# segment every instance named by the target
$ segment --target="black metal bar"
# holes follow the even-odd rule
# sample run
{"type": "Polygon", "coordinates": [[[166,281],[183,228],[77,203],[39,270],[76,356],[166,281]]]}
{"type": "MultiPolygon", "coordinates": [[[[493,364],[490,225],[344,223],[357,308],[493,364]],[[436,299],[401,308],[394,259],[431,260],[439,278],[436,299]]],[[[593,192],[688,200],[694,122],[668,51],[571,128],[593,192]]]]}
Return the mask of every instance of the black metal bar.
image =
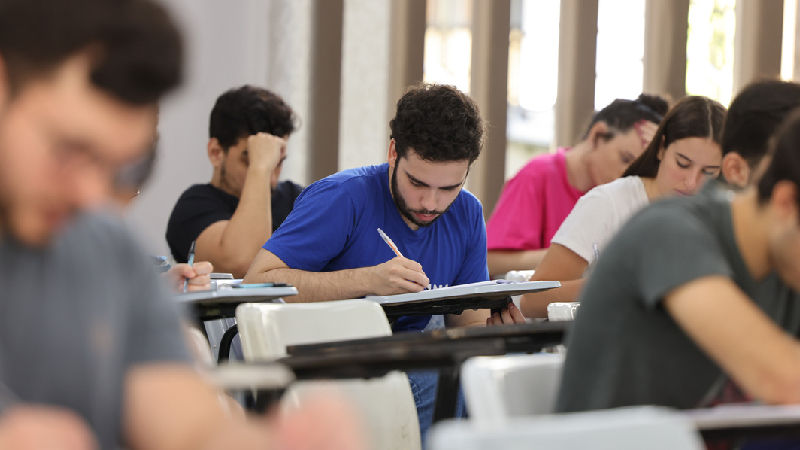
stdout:
{"type": "Polygon", "coordinates": [[[238,324],[236,324],[226,330],[221,339],[219,345],[218,356],[217,363],[219,364],[228,361],[230,357],[230,352],[232,344],[233,339],[238,333],[238,324]]]}
{"type": "Polygon", "coordinates": [[[439,373],[436,398],[433,416],[433,424],[444,419],[450,419],[455,417],[460,381],[459,373],[460,371],[460,364],[440,369],[439,373]]]}

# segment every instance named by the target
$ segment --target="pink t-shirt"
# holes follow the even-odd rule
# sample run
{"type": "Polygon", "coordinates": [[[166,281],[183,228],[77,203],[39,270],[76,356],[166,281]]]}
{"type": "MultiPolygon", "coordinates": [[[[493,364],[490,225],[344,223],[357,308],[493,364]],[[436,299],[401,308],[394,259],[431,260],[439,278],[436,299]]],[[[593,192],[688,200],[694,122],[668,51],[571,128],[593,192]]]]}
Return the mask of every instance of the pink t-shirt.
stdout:
{"type": "Polygon", "coordinates": [[[520,170],[518,174],[506,183],[499,200],[487,225],[487,245],[489,250],[535,250],[549,247],[551,239],[583,193],[568,183],[565,154],[568,149],[560,148],[556,153],[544,155],[534,158],[520,170]]]}

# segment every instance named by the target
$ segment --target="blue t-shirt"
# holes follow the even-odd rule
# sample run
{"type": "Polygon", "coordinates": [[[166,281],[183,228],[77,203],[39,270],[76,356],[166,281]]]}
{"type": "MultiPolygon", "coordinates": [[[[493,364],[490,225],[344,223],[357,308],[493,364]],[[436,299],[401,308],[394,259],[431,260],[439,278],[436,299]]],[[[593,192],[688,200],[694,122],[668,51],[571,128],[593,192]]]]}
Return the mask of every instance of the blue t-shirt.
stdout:
{"type": "MultiPolygon", "coordinates": [[[[389,187],[388,164],[346,170],[323,179],[307,187],[296,200],[293,211],[263,247],[277,256],[290,268],[314,272],[328,272],[379,265],[396,256],[376,231],[380,227],[394,242],[405,257],[420,263],[434,288],[489,280],[486,257],[486,234],[481,203],[471,193],[462,189],[452,206],[430,226],[414,231],[405,223],[392,198],[389,187]]],[[[394,325],[394,331],[422,330],[430,320],[430,316],[401,317],[394,325]]]]}

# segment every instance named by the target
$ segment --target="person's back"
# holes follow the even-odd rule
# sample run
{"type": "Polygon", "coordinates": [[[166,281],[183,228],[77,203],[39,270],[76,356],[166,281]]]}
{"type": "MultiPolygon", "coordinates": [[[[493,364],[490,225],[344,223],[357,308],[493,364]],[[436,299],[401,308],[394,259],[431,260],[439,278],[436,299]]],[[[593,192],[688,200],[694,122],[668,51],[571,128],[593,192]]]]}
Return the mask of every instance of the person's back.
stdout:
{"type": "MultiPolygon", "coordinates": [[[[792,335],[800,334],[800,296],[792,292],[775,273],[764,280],[754,280],[748,271],[735,241],[729,201],[710,192],[700,194],[690,199],[680,198],[664,200],[647,208],[631,219],[611,242],[586,283],[580,299],[581,305],[567,345],[569,349],[556,408],[560,413],[649,404],[685,409],[709,406],[715,402],[727,378],[722,368],[665,312],[661,301],[670,290],[691,280],[711,275],[728,277],[769,316],[792,335]]],[[[706,320],[725,321],[726,310],[712,310],[706,320]]]]}

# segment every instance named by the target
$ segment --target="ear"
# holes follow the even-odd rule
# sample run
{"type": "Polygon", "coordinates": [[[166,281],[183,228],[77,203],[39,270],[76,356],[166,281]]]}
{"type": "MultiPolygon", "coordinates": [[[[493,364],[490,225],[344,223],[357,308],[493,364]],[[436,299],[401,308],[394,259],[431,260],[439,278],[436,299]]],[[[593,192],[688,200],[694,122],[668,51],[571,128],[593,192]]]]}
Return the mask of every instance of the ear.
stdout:
{"type": "Polygon", "coordinates": [[[0,105],[5,105],[8,100],[10,96],[10,89],[6,66],[4,58],[0,54],[0,105]]]}
{"type": "Polygon", "coordinates": [[[666,150],[666,146],[664,145],[665,141],[664,135],[663,137],[662,135],[661,141],[658,152],[657,153],[657,158],[660,162],[662,160],[666,150]]]}
{"type": "Polygon", "coordinates": [[[725,180],[729,183],[740,188],[745,188],[747,185],[750,178],[750,169],[746,161],[737,152],[730,152],[723,157],[721,165],[721,171],[725,180]]]}
{"type": "Polygon", "coordinates": [[[207,148],[208,156],[211,163],[216,169],[221,166],[223,162],[225,156],[225,152],[219,142],[216,138],[212,138],[208,140],[207,148]]]}
{"type": "Polygon", "coordinates": [[[786,180],[782,180],[775,185],[771,194],[769,203],[778,219],[782,222],[787,221],[796,225],[798,221],[798,209],[797,196],[798,192],[797,187],[793,182],[786,180]]]}
{"type": "Polygon", "coordinates": [[[593,149],[597,147],[599,140],[603,139],[603,137],[609,133],[609,128],[607,124],[602,121],[598,121],[590,128],[589,133],[587,137],[593,149]]]}
{"type": "Polygon", "coordinates": [[[394,139],[391,139],[388,150],[387,159],[389,166],[393,169],[396,163],[398,155],[396,149],[396,143],[394,139]]]}

